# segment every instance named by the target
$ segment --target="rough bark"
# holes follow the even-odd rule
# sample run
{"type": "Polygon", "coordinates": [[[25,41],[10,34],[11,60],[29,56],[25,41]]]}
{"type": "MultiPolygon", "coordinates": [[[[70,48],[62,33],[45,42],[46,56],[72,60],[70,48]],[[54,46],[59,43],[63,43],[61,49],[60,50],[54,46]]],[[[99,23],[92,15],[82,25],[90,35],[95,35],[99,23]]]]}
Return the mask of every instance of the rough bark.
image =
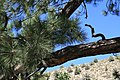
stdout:
{"type": "Polygon", "coordinates": [[[65,6],[62,10],[63,11],[59,14],[62,16],[66,16],[68,18],[72,15],[75,10],[79,7],[84,0],[70,0],[65,6]]]}
{"type": "MultiPolygon", "coordinates": [[[[71,60],[84,57],[99,55],[109,54],[112,53],[116,53],[120,52],[120,37],[115,37],[117,38],[113,38],[104,40],[100,40],[96,42],[92,42],[90,43],[77,45],[73,46],[69,46],[57,51],[52,53],[52,57],[50,58],[44,59],[44,60],[49,68],[50,67],[56,66],[71,60]]],[[[39,66],[43,66],[41,63],[39,66]]]]}

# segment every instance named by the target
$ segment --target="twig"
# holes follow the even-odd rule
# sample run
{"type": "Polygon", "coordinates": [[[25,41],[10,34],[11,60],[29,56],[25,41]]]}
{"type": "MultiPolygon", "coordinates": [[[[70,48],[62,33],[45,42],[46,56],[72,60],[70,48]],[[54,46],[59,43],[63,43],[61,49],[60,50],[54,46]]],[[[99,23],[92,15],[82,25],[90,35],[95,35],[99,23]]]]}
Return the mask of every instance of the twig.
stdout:
{"type": "Polygon", "coordinates": [[[92,36],[93,37],[101,37],[103,41],[104,40],[106,39],[104,35],[100,33],[96,34],[95,33],[94,29],[91,25],[85,24],[85,26],[87,26],[91,28],[92,36]]]}
{"type": "Polygon", "coordinates": [[[46,69],[47,69],[47,65],[43,59],[41,63],[42,65],[43,63],[43,67],[44,69],[42,71],[41,69],[42,67],[42,66],[41,66],[34,71],[25,78],[26,79],[30,78],[30,77],[36,73],[41,70],[40,73],[41,76],[46,69]]]}
{"type": "Polygon", "coordinates": [[[7,31],[4,29],[6,29],[8,22],[9,18],[8,18],[6,13],[4,12],[2,13],[0,13],[4,18],[5,19],[4,22],[5,23],[3,28],[0,30],[2,34],[3,31],[7,31]]]}
{"type": "Polygon", "coordinates": [[[83,0],[83,4],[86,12],[85,11],[86,14],[86,18],[85,16],[86,20],[88,18],[87,9],[85,2],[83,0]]]}

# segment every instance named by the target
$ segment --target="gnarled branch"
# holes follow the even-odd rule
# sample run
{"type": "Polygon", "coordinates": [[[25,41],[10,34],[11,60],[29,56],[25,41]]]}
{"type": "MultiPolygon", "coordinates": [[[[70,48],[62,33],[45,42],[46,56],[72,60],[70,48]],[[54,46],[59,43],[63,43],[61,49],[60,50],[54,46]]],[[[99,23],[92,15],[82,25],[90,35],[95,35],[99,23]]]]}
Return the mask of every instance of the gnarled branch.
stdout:
{"type": "MultiPolygon", "coordinates": [[[[77,45],[73,46],[69,46],[67,47],[52,53],[52,57],[50,58],[44,59],[44,60],[46,63],[48,67],[52,67],[55,66],[60,65],[68,61],[79,58],[91,56],[100,55],[108,54],[112,53],[116,53],[120,52],[120,37],[115,37],[117,38],[113,38],[104,40],[100,40],[96,42],[92,42],[90,43],[77,45]]],[[[44,65],[39,65],[42,66],[44,65]]]]}
{"type": "Polygon", "coordinates": [[[100,33],[96,34],[95,33],[94,29],[91,25],[85,24],[85,26],[87,26],[91,28],[92,36],[93,37],[101,37],[103,41],[104,40],[106,39],[104,35],[100,33]]]}

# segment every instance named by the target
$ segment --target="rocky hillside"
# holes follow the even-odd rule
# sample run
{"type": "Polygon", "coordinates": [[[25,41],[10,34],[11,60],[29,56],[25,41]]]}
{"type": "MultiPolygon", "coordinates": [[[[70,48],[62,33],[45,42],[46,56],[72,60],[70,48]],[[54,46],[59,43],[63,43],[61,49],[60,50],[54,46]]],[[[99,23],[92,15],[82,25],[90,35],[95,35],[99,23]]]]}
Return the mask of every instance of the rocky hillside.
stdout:
{"type": "Polygon", "coordinates": [[[78,65],[74,66],[76,65],[73,65],[69,66],[71,67],[66,68],[65,69],[62,65],[60,69],[46,73],[44,74],[46,75],[39,80],[120,80],[120,57],[116,58],[117,57],[112,57],[112,56],[104,60],[100,60],[94,59],[94,61],[90,63],[78,65]]]}

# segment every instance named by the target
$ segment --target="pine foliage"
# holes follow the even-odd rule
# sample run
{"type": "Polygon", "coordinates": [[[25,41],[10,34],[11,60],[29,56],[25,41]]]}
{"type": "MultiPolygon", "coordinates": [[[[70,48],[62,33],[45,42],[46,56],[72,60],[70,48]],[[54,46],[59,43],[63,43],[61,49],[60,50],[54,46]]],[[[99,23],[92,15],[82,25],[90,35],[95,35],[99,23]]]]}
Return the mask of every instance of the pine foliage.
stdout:
{"type": "Polygon", "coordinates": [[[78,42],[84,41],[86,39],[86,35],[79,25],[80,20],[76,18],[70,19],[68,19],[64,16],[59,16],[57,10],[56,12],[55,6],[52,6],[51,8],[51,3],[55,4],[56,0],[16,0],[4,0],[0,1],[0,6],[4,6],[2,7],[0,7],[0,33],[1,31],[0,38],[0,76],[5,76],[5,79],[9,79],[13,77],[14,76],[19,76],[14,74],[18,74],[22,73],[23,74],[26,72],[30,73],[36,69],[38,64],[40,63],[42,59],[49,57],[50,57],[55,47],[55,45],[60,44],[70,44],[77,41],[78,42]],[[17,68],[19,65],[23,67],[22,71],[17,70],[17,68]],[[8,22],[6,22],[6,15],[9,21],[6,27],[5,24],[8,22]],[[40,17],[44,15],[46,16],[44,17],[40,17]]]}

